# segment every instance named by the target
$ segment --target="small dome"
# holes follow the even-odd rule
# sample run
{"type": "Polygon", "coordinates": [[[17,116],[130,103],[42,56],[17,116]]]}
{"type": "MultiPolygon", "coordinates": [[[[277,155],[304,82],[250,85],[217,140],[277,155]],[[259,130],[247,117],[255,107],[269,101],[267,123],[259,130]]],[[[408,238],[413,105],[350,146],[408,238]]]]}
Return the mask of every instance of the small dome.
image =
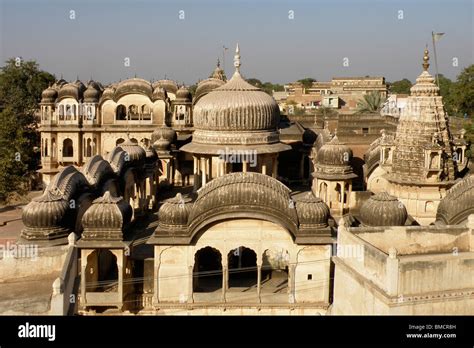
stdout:
{"type": "Polygon", "coordinates": [[[41,196],[35,198],[23,209],[22,216],[22,220],[25,227],[22,233],[22,237],[26,239],[41,239],[41,235],[44,234],[45,238],[56,233],[65,232],[67,229],[63,226],[66,213],[69,207],[68,203],[59,192],[53,194],[50,190],[46,190],[41,196]]]}
{"type": "Polygon", "coordinates": [[[95,82],[94,81],[90,81],[87,88],[84,92],[84,102],[96,103],[99,101],[101,93],[101,89],[99,85],[95,82]]]}
{"type": "Polygon", "coordinates": [[[350,148],[338,140],[337,136],[334,136],[329,142],[325,144],[317,151],[315,169],[313,176],[322,179],[351,179],[357,177],[350,164],[353,154],[350,148]]]}
{"type": "Polygon", "coordinates": [[[166,100],[167,98],[167,94],[164,88],[157,86],[159,87],[154,88],[153,94],[152,97],[152,101],[159,100],[166,100]]]}
{"type": "Polygon", "coordinates": [[[210,78],[217,79],[224,81],[228,80],[227,79],[224,71],[220,66],[220,62],[218,58],[217,63],[217,65],[215,69],[211,75],[210,78]]]}
{"type": "Polygon", "coordinates": [[[114,97],[115,92],[115,88],[111,86],[107,86],[104,90],[100,99],[102,101],[108,100],[112,100],[114,97]]]}
{"type": "Polygon", "coordinates": [[[158,139],[163,138],[169,142],[169,144],[170,144],[176,141],[177,135],[176,136],[176,131],[172,129],[172,128],[165,125],[160,125],[162,126],[157,127],[152,134],[151,139],[152,143],[155,143],[158,139]]]}
{"type": "Polygon", "coordinates": [[[158,139],[153,143],[154,150],[155,149],[158,153],[162,154],[169,151],[167,151],[170,145],[170,142],[166,139],[162,137],[158,139]]]}
{"type": "Polygon", "coordinates": [[[392,196],[385,192],[382,192],[372,196],[366,201],[362,205],[360,209],[360,220],[364,226],[403,226],[408,218],[406,207],[396,197],[392,196]]]}
{"type": "Polygon", "coordinates": [[[168,93],[176,94],[178,90],[178,86],[177,86],[176,82],[168,79],[165,79],[155,82],[153,85],[154,88],[158,87],[162,87],[168,93]]]}
{"type": "Polygon", "coordinates": [[[181,102],[191,102],[192,96],[190,92],[185,86],[181,86],[177,92],[176,95],[176,100],[174,101],[181,102]]]}
{"type": "Polygon", "coordinates": [[[135,164],[141,163],[145,160],[146,156],[146,152],[145,151],[138,143],[133,141],[129,138],[128,137],[125,141],[117,146],[121,148],[128,154],[129,158],[127,159],[135,164]]]}
{"type": "Polygon", "coordinates": [[[56,89],[55,89],[51,86],[50,86],[42,92],[42,96],[41,103],[54,103],[58,95],[58,93],[56,89]]]}
{"type": "Polygon", "coordinates": [[[202,97],[210,92],[215,89],[225,84],[225,81],[220,79],[213,78],[209,78],[198,83],[198,85],[196,89],[193,101],[195,103],[202,97]]]}
{"type": "Polygon", "coordinates": [[[179,231],[187,228],[188,219],[192,208],[192,200],[189,196],[184,196],[180,193],[176,193],[178,194],[173,198],[166,200],[159,210],[158,215],[159,219],[158,226],[158,230],[165,231],[171,233],[174,231],[179,231]]]}
{"type": "Polygon", "coordinates": [[[314,196],[312,192],[308,192],[308,193],[300,198],[296,198],[296,209],[299,222],[300,230],[319,228],[328,226],[328,220],[330,215],[330,211],[328,206],[319,198],[314,196]]]}
{"type": "Polygon", "coordinates": [[[106,191],[103,196],[94,200],[92,204],[82,217],[82,224],[84,229],[83,236],[83,240],[123,240],[123,228],[130,222],[132,215],[132,207],[121,197],[113,197],[109,191],[106,191]]]}

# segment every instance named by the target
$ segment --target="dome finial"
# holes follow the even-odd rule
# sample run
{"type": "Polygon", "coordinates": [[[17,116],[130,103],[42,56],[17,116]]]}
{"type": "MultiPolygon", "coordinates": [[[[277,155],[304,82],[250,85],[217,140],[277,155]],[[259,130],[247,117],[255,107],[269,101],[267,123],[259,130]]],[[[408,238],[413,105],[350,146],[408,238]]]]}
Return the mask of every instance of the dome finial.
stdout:
{"type": "Polygon", "coordinates": [[[424,52],[423,60],[423,64],[422,65],[424,70],[427,71],[429,67],[429,56],[428,45],[426,45],[424,52]]]}
{"type": "Polygon", "coordinates": [[[236,51],[234,57],[234,67],[236,68],[236,72],[239,72],[240,74],[240,68],[241,64],[240,59],[240,52],[239,45],[237,42],[236,51]]]}

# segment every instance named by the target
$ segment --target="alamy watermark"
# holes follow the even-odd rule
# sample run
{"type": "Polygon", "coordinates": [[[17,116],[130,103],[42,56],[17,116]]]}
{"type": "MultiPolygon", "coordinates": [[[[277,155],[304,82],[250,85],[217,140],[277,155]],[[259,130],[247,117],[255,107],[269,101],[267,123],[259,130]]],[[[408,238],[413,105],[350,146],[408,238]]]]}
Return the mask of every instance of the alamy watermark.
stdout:
{"type": "Polygon", "coordinates": [[[8,241],[5,243],[0,243],[0,257],[4,259],[9,258],[28,258],[36,260],[38,256],[38,245],[34,244],[28,245],[19,245],[8,241]]]}
{"type": "Polygon", "coordinates": [[[228,163],[248,163],[252,168],[257,166],[257,150],[237,150],[226,147],[225,150],[219,150],[218,153],[219,154],[218,158],[228,163]]]}

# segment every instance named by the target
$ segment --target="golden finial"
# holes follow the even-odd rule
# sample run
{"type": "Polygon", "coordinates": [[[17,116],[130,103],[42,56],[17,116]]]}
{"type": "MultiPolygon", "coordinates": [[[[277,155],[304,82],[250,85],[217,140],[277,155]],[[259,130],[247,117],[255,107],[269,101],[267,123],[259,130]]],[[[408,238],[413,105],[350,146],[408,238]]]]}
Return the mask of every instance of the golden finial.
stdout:
{"type": "Polygon", "coordinates": [[[423,64],[422,65],[424,70],[427,71],[429,67],[429,56],[428,45],[426,45],[424,52],[423,60],[423,64]]]}

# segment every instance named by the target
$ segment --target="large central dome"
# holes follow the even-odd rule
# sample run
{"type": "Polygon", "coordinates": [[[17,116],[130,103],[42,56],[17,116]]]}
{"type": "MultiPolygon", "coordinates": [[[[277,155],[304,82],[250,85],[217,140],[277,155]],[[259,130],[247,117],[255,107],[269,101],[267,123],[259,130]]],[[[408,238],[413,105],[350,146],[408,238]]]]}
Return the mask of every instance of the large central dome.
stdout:
{"type": "Polygon", "coordinates": [[[279,107],[275,100],[259,88],[253,86],[244,80],[240,73],[240,54],[238,45],[234,59],[235,73],[228,82],[205,95],[195,104],[193,113],[195,130],[193,137],[193,144],[222,145],[266,145],[279,143],[278,127],[280,118],[279,107]]]}

